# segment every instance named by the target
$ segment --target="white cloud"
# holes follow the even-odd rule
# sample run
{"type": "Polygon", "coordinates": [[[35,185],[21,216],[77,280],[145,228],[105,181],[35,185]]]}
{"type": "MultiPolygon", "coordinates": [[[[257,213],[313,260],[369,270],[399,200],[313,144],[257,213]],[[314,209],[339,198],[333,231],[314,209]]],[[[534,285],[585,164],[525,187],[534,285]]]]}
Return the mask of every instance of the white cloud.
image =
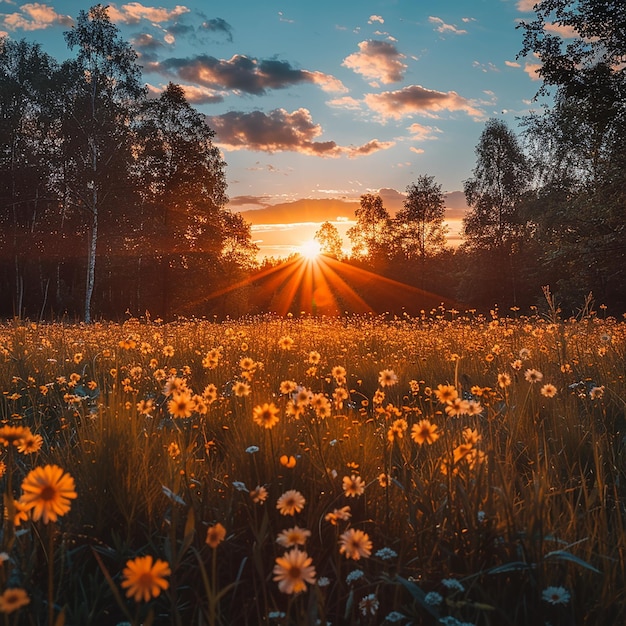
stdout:
{"type": "Polygon", "coordinates": [[[456,35],[467,34],[467,31],[463,29],[460,29],[454,25],[445,23],[441,18],[435,16],[431,16],[428,18],[431,23],[436,25],[436,31],[443,34],[454,34],[456,35]]]}

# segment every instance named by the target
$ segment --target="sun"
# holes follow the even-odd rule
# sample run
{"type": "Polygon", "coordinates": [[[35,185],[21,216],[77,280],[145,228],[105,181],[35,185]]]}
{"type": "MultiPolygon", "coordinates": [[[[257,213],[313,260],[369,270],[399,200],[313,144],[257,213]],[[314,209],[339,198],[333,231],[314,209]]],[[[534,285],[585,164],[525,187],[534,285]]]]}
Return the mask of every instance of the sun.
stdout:
{"type": "Polygon", "coordinates": [[[321,252],[320,244],[314,240],[310,240],[301,244],[299,248],[299,252],[301,256],[308,260],[312,260],[319,256],[321,252]]]}

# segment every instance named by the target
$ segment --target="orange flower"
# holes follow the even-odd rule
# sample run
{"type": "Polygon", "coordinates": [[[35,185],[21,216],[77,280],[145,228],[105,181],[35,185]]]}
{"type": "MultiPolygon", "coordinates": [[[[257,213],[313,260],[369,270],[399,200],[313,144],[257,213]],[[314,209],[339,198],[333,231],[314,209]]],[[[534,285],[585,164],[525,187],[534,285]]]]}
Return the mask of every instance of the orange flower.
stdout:
{"type": "Polygon", "coordinates": [[[226,534],[226,529],[222,524],[218,522],[207,529],[207,533],[205,542],[208,546],[212,548],[216,548],[225,538],[226,534]]]}
{"type": "Polygon", "coordinates": [[[366,558],[371,555],[372,543],[367,533],[357,529],[350,528],[339,536],[340,553],[344,554],[349,559],[358,560],[363,557],[366,558]]]}
{"type": "Polygon", "coordinates": [[[253,412],[253,419],[256,424],[267,429],[273,428],[279,422],[279,409],[272,403],[263,403],[265,404],[254,407],[253,412]]]}
{"type": "Polygon", "coordinates": [[[355,497],[359,496],[363,494],[365,489],[365,483],[360,476],[359,476],[353,474],[349,477],[344,475],[342,486],[344,493],[347,497],[355,497]]]}
{"type": "Polygon", "coordinates": [[[411,432],[411,436],[414,442],[420,445],[425,443],[432,444],[439,438],[440,434],[437,432],[438,428],[436,425],[430,423],[429,419],[425,419],[413,425],[411,432]]]}
{"type": "Polygon", "coordinates": [[[295,525],[294,527],[281,531],[277,537],[277,542],[282,546],[287,548],[299,545],[305,545],[307,538],[311,536],[311,532],[307,529],[303,529],[295,525]]]}
{"type": "Polygon", "coordinates": [[[20,588],[7,588],[0,596],[0,612],[9,614],[30,603],[30,598],[24,589],[20,588]]]}
{"type": "Polygon", "coordinates": [[[292,468],[296,466],[296,460],[294,456],[288,456],[285,454],[280,457],[280,461],[281,465],[287,468],[292,468]]]}
{"type": "Polygon", "coordinates": [[[153,564],[153,557],[149,555],[142,557],[136,557],[135,559],[127,561],[126,566],[123,571],[123,579],[120,585],[126,589],[126,596],[135,600],[134,602],[147,601],[160,595],[161,591],[168,589],[169,584],[165,577],[170,575],[171,571],[168,563],[158,559],[153,564]]]}
{"type": "Polygon", "coordinates": [[[291,489],[285,492],[278,498],[276,507],[282,515],[293,515],[302,511],[306,502],[304,496],[299,491],[291,489]]]}
{"type": "Polygon", "coordinates": [[[434,392],[436,396],[440,403],[445,404],[454,400],[458,397],[458,393],[453,385],[442,385],[440,384],[434,392]]]}
{"type": "Polygon", "coordinates": [[[274,576],[273,580],[277,582],[280,591],[287,594],[299,593],[306,590],[306,584],[315,584],[316,572],[311,559],[305,551],[294,548],[281,557],[276,558],[276,564],[273,570],[274,576]]]}
{"type": "Polygon", "coordinates": [[[58,516],[64,515],[71,509],[70,500],[77,498],[74,480],[72,476],[56,465],[47,465],[33,469],[26,477],[22,484],[22,494],[21,502],[27,510],[32,510],[32,517],[36,521],[42,518],[45,524],[56,521],[58,516]]]}

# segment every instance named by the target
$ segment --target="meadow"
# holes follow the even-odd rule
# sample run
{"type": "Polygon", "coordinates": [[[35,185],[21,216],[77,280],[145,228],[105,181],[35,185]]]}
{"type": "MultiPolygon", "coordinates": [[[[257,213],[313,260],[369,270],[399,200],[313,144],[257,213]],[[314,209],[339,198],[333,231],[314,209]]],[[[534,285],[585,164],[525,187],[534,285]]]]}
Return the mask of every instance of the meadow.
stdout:
{"type": "Polygon", "coordinates": [[[545,312],[461,313],[441,308],[417,317],[360,316],[328,318],[263,316],[230,321],[130,319],[124,323],[65,324],[12,321],[0,325],[0,432],[4,515],[0,547],[0,611],[5,624],[134,625],[332,624],[501,625],[608,625],[626,623],[625,428],[626,322],[588,310],[564,320],[554,305],[545,312]]]}

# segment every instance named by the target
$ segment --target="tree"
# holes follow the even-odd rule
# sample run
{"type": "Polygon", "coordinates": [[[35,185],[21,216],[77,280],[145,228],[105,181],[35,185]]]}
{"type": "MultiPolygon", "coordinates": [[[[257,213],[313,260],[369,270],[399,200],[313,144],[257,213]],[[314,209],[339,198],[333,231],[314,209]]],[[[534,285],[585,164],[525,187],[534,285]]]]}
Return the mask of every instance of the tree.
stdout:
{"type": "Polygon", "coordinates": [[[240,246],[243,232],[249,247],[249,230],[243,231],[241,223],[222,210],[227,201],[224,163],[218,150],[212,143],[214,133],[207,123],[206,118],[188,103],[180,86],[170,83],[157,99],[148,100],[144,103],[136,130],[135,152],[137,156],[135,170],[143,202],[140,220],[136,227],[141,229],[141,236],[151,238],[156,254],[150,262],[157,264],[161,283],[161,316],[170,314],[171,303],[187,298],[189,293],[209,292],[220,276],[219,264],[222,253],[233,255],[223,250],[224,245],[232,247],[235,236],[240,246]]]}
{"type": "Polygon", "coordinates": [[[526,158],[515,135],[504,122],[496,119],[489,119],[486,124],[475,150],[478,159],[471,178],[463,183],[466,200],[470,210],[464,219],[464,232],[467,247],[489,249],[510,250],[511,245],[518,240],[523,229],[523,224],[519,210],[521,200],[529,185],[530,172],[526,158]]]}
{"type": "Polygon", "coordinates": [[[122,39],[116,26],[111,23],[106,7],[97,4],[87,12],[81,11],[74,27],[64,35],[69,48],[78,50],[77,57],[63,65],[67,83],[64,123],[63,195],[69,204],[85,212],[87,216],[88,252],[84,307],[84,320],[90,322],[94,287],[99,231],[103,218],[114,224],[118,232],[124,231],[121,207],[128,197],[127,181],[132,159],[132,143],[129,129],[133,106],[145,93],[135,51],[122,39]]]}
{"type": "Polygon", "coordinates": [[[363,194],[360,200],[360,206],[355,212],[357,223],[346,232],[352,243],[352,257],[367,260],[375,264],[379,263],[388,257],[391,222],[389,214],[383,205],[382,199],[379,195],[363,194]]]}
{"type": "Polygon", "coordinates": [[[423,259],[440,251],[445,247],[447,227],[444,223],[445,209],[445,196],[440,185],[435,182],[434,176],[420,175],[416,182],[407,186],[404,207],[396,215],[396,231],[400,239],[400,247],[406,258],[411,259],[419,258],[423,259]]]}
{"type": "Polygon", "coordinates": [[[343,241],[335,225],[328,221],[325,221],[316,232],[314,238],[320,245],[320,253],[331,256],[337,259],[341,259],[343,255],[343,241]]]}
{"type": "Polygon", "coordinates": [[[535,54],[540,60],[539,75],[543,81],[540,93],[554,92],[554,105],[541,114],[525,119],[527,141],[533,148],[533,170],[542,173],[537,190],[538,201],[530,205],[531,217],[538,227],[537,236],[541,243],[543,261],[546,266],[562,268],[560,298],[578,299],[592,288],[597,295],[618,302],[624,300],[621,287],[626,279],[626,227],[624,223],[626,175],[626,74],[622,66],[626,53],[626,3],[616,0],[545,0],[535,5],[535,20],[520,24],[524,31],[522,55],[535,54]]]}

